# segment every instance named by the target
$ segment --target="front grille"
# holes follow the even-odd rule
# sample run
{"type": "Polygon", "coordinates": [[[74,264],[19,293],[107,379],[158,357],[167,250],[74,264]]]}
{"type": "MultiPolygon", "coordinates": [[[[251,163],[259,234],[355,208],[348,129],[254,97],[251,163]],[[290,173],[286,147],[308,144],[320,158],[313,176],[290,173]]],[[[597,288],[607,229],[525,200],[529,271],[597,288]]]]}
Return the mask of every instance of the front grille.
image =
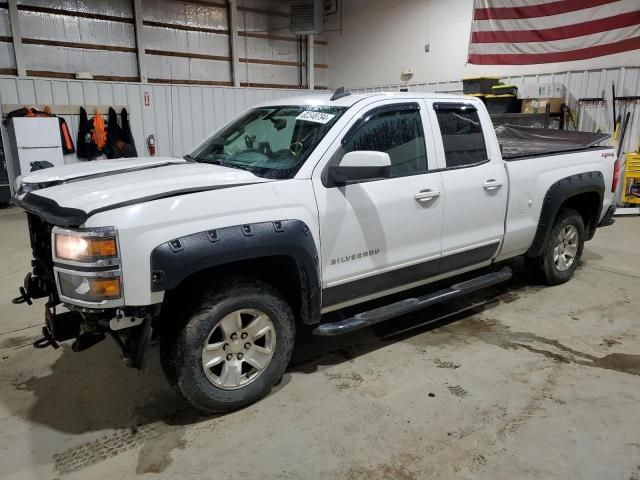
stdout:
{"type": "Polygon", "coordinates": [[[27,212],[30,239],[33,257],[34,257],[33,266],[33,275],[39,277],[45,278],[49,287],[48,291],[52,293],[57,298],[53,268],[53,264],[51,244],[51,233],[53,226],[49,224],[35,214],[27,212]]]}
{"type": "Polygon", "coordinates": [[[27,213],[31,245],[34,258],[52,269],[53,265],[51,246],[51,236],[52,226],[36,215],[31,213],[27,213]]]}

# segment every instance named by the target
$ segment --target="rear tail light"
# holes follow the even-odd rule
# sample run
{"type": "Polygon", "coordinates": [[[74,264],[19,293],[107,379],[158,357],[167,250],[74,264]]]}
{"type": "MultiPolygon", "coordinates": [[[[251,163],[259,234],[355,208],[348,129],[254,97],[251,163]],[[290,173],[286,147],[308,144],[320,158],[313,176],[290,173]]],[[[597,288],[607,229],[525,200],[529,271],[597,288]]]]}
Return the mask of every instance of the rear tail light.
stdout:
{"type": "Polygon", "coordinates": [[[614,162],[613,178],[611,191],[615,193],[617,190],[619,181],[620,169],[620,160],[616,159],[615,164],[614,162]]]}

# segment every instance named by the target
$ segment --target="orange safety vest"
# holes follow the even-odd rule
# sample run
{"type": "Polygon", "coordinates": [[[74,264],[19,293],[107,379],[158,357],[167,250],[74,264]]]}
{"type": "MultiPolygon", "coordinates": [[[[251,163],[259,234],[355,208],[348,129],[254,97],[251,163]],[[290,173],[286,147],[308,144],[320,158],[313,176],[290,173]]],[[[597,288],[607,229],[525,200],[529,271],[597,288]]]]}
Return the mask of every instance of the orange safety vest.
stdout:
{"type": "Polygon", "coordinates": [[[98,149],[98,151],[102,151],[106,143],[106,135],[105,124],[103,116],[96,110],[94,115],[93,124],[93,130],[92,139],[98,149]]]}

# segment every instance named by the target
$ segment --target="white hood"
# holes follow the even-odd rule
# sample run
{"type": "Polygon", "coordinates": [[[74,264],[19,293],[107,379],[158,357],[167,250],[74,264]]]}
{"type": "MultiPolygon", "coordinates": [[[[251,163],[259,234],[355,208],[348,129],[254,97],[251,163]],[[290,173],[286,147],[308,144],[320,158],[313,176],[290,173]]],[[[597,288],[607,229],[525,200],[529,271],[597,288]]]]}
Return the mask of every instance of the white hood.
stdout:
{"type": "MultiPolygon", "coordinates": [[[[45,204],[84,212],[88,217],[95,212],[139,202],[150,201],[161,198],[206,190],[271,181],[244,170],[209,164],[188,162],[184,160],[168,158],[160,159],[146,159],[110,160],[89,162],[33,172],[22,179],[24,190],[29,191],[30,184],[37,184],[40,188],[18,198],[25,209],[36,211],[31,207],[36,202],[42,204],[42,198],[46,200],[45,204]]],[[[44,213],[39,206],[36,213],[44,213]]]]}
{"type": "Polygon", "coordinates": [[[20,177],[22,184],[42,184],[63,182],[84,177],[105,174],[111,172],[125,171],[148,168],[153,168],[159,165],[178,163],[187,163],[184,159],[169,157],[141,157],[137,158],[131,158],[107,160],[86,161],[57,167],[44,169],[24,174],[20,177]]]}

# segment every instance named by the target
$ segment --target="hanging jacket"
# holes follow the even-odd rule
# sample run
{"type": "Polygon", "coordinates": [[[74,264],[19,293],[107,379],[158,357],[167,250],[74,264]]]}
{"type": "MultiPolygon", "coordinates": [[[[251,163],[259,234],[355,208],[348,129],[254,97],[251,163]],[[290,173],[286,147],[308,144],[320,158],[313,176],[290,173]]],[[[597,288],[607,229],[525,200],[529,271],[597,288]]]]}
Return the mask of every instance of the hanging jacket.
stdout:
{"type": "Polygon", "coordinates": [[[123,108],[121,111],[122,139],[125,143],[129,145],[130,147],[128,154],[134,157],[137,157],[137,153],[134,140],[130,126],[127,109],[123,108]]]}
{"type": "Polygon", "coordinates": [[[60,134],[61,138],[61,146],[64,154],[70,154],[75,152],[75,150],[66,121],[64,119],[53,114],[50,106],[48,105],[44,107],[43,112],[49,116],[52,117],[58,118],[60,134]]]}
{"type": "Polygon", "coordinates": [[[92,140],[95,144],[97,148],[98,152],[102,152],[106,144],[107,139],[104,118],[96,109],[93,120],[93,125],[92,140]]]}
{"type": "Polygon", "coordinates": [[[71,154],[75,152],[73,141],[65,119],[61,117],[57,117],[59,124],[63,154],[71,154]]]}
{"type": "Polygon", "coordinates": [[[82,107],[80,107],[79,124],[77,142],[77,157],[92,160],[98,156],[98,148],[92,140],[93,132],[93,122],[89,121],[86,110],[82,107]]]}
{"type": "Polygon", "coordinates": [[[120,140],[124,141],[123,135],[123,131],[118,122],[117,114],[111,106],[109,109],[107,127],[107,137],[109,143],[114,143],[120,140]]]}
{"type": "Polygon", "coordinates": [[[123,133],[121,128],[118,123],[117,114],[114,109],[110,107],[109,109],[107,125],[107,144],[105,148],[106,157],[111,159],[116,158],[120,158],[122,157],[117,146],[119,142],[123,142],[123,133]]]}

